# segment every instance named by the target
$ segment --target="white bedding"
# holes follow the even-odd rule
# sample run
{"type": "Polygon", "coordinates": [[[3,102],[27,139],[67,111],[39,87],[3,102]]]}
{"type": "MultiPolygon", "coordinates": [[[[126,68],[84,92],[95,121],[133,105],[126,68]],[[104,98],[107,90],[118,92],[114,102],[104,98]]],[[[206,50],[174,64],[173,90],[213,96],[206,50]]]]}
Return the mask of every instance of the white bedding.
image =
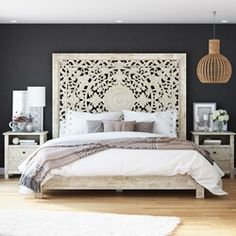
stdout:
{"type": "MultiPolygon", "coordinates": [[[[119,149],[110,149],[92,155],[60,168],[51,170],[46,179],[47,181],[55,175],[66,176],[129,176],[156,175],[171,176],[179,174],[186,174],[190,175],[200,184],[216,195],[222,195],[227,194],[221,189],[222,185],[221,178],[224,174],[216,164],[213,166],[200,154],[196,151],[190,150],[141,150],[119,149]]],[[[159,135],[155,134],[134,132],[107,132],[105,133],[84,134],[59,138],[61,141],[70,139],[71,141],[80,139],[85,141],[90,140],[100,140],[133,137],[153,137],[159,135]]],[[[23,162],[19,168],[21,172],[24,170],[26,162],[23,162]]],[[[51,145],[59,139],[55,139],[47,142],[51,145]]]]}

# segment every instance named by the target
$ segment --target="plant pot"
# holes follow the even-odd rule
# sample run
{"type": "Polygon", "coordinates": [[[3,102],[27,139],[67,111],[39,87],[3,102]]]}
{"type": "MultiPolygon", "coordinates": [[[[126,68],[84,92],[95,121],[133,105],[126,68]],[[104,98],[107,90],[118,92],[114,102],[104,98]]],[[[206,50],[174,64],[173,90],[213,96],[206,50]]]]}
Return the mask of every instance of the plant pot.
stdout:
{"type": "Polygon", "coordinates": [[[221,132],[223,131],[223,127],[224,123],[222,121],[218,121],[218,131],[221,132]]]}
{"type": "Polygon", "coordinates": [[[220,132],[224,132],[228,130],[228,123],[226,122],[215,121],[213,127],[215,128],[212,130],[220,132]]]}

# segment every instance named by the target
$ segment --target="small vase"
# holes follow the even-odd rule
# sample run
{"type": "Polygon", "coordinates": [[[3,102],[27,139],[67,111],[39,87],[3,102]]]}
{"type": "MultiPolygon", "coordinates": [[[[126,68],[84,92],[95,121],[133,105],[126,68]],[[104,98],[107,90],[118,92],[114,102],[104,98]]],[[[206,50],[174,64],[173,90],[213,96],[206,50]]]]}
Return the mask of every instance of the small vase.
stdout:
{"type": "Polygon", "coordinates": [[[221,132],[223,131],[223,127],[224,123],[222,121],[218,121],[218,131],[221,132]]]}
{"type": "Polygon", "coordinates": [[[28,123],[26,126],[26,131],[28,132],[32,132],[33,130],[33,124],[32,123],[28,123]]]}

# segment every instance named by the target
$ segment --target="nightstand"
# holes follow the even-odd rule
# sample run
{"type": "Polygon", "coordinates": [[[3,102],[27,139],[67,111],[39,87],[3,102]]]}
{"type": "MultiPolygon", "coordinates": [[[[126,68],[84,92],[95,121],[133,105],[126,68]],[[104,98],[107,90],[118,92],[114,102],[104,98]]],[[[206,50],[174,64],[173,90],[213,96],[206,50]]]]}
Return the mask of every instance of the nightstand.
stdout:
{"type": "Polygon", "coordinates": [[[199,145],[210,153],[211,156],[219,166],[226,174],[230,174],[231,179],[235,178],[234,177],[234,139],[235,133],[233,132],[206,132],[194,131],[192,132],[193,140],[194,142],[199,145]]]}
{"type": "Polygon", "coordinates": [[[12,132],[11,131],[3,133],[4,137],[5,151],[5,175],[4,173],[5,179],[8,179],[10,174],[20,174],[18,167],[20,164],[42,144],[47,141],[47,131],[39,132],[12,132]],[[14,144],[13,141],[17,140],[17,137],[20,142],[19,144],[14,144]]]}

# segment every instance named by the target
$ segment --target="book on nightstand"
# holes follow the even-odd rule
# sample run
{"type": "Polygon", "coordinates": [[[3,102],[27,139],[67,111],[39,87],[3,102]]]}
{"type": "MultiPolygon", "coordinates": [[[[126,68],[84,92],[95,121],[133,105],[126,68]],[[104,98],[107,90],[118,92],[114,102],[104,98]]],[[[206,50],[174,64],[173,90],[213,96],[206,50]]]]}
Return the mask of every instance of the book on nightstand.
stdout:
{"type": "Polygon", "coordinates": [[[20,145],[25,145],[23,146],[32,145],[37,145],[37,142],[34,140],[25,140],[21,139],[20,141],[20,145]]]}
{"type": "Polygon", "coordinates": [[[205,139],[203,143],[203,145],[221,145],[222,141],[219,139],[205,139]]]}

